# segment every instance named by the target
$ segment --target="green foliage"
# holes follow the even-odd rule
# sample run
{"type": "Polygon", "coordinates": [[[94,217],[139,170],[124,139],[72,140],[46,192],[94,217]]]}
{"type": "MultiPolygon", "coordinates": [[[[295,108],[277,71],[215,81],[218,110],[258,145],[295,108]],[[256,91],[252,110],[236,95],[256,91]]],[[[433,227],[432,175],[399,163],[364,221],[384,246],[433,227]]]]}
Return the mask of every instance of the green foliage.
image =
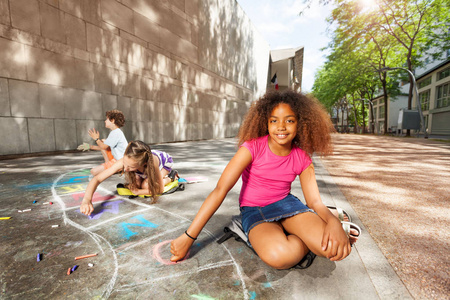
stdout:
{"type": "MultiPolygon", "coordinates": [[[[335,7],[327,20],[333,29],[332,40],[328,47],[331,51],[324,66],[316,73],[312,93],[330,109],[343,99],[349,102],[362,98],[371,99],[379,95],[379,91],[385,92],[385,100],[390,95],[392,99],[400,93],[399,86],[399,81],[408,81],[408,75],[405,71],[399,70],[387,73],[375,71],[385,67],[404,67],[412,71],[421,64],[420,58],[427,53],[437,56],[450,48],[450,34],[448,24],[450,17],[450,1],[446,0],[373,0],[377,4],[371,7],[363,6],[363,2],[358,0],[336,0],[324,1],[317,0],[323,5],[332,3],[335,7]]],[[[367,120],[367,114],[360,104],[354,103],[354,121],[360,124],[364,122],[362,115],[363,110],[367,120]]],[[[304,2],[311,4],[313,0],[308,0],[304,2]]]]}

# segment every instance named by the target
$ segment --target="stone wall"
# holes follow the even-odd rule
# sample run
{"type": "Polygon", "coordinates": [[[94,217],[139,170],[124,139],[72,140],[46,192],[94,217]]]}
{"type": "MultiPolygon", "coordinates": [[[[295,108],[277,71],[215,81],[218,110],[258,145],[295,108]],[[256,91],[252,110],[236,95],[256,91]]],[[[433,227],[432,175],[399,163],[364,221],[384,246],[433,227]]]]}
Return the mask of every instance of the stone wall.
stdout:
{"type": "Polygon", "coordinates": [[[99,129],[103,138],[110,132],[104,128],[105,111],[116,108],[124,112],[127,121],[123,130],[128,140],[139,139],[151,143],[220,138],[235,136],[250,102],[264,91],[268,74],[269,46],[256,31],[235,0],[0,0],[0,141],[0,155],[42,152],[74,149],[83,142],[92,142],[87,132],[90,127],[99,129]]]}

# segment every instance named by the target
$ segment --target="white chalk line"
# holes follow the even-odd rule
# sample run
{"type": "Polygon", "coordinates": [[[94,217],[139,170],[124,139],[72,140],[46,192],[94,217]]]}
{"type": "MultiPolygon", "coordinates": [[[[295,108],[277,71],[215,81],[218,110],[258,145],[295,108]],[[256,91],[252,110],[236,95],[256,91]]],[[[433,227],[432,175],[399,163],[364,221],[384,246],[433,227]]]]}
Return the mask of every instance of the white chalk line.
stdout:
{"type": "MultiPolygon", "coordinates": [[[[114,289],[114,285],[117,277],[118,269],[118,263],[115,251],[112,247],[110,243],[105,240],[105,238],[90,231],[85,229],[78,224],[72,221],[66,217],[65,210],[66,210],[65,205],[61,198],[60,199],[58,195],[58,201],[64,211],[64,217],[65,223],[67,219],[74,224],[73,226],[82,230],[89,234],[101,237],[107,244],[113,253],[114,256],[115,268],[114,276],[113,277],[108,285],[107,294],[106,299],[112,293],[112,289],[119,290],[118,287],[114,289]]],[[[120,197],[116,197],[137,205],[146,207],[150,209],[156,209],[164,212],[178,218],[185,220],[189,222],[192,221],[187,218],[155,206],[152,204],[148,204],[137,201],[128,198],[120,197]]],[[[235,260],[228,248],[223,243],[219,245],[221,245],[227,252],[231,256],[231,261],[236,269],[238,275],[242,283],[242,287],[245,300],[248,300],[248,291],[246,287],[244,279],[239,265],[235,260]]],[[[100,190],[107,194],[117,196],[117,195],[108,190],[98,186],[97,190],[100,190]]],[[[207,229],[203,229],[203,232],[207,234],[211,237],[217,240],[213,234],[207,229]]],[[[198,166],[198,165],[191,163],[184,163],[188,166],[198,166]]],[[[57,193],[52,185],[52,193],[57,193]]],[[[64,174],[55,179],[58,180],[66,174],[64,174]]],[[[96,241],[98,240],[94,236],[90,236],[96,241]]],[[[200,267],[198,271],[203,271],[200,267]]],[[[192,274],[196,272],[191,272],[188,274],[192,274]]],[[[102,247],[97,243],[100,248],[102,247]]],[[[112,201],[112,199],[106,201],[112,201]]],[[[135,247],[133,245],[129,247],[135,247]]],[[[177,274],[172,276],[177,276],[177,274]]]]}
{"type": "Polygon", "coordinates": [[[215,263],[208,264],[198,268],[196,270],[181,272],[174,274],[157,278],[156,279],[148,280],[142,283],[131,284],[123,285],[121,288],[117,289],[116,287],[115,291],[119,291],[121,292],[136,288],[137,287],[148,285],[164,280],[166,280],[193,274],[209,270],[226,266],[233,266],[234,264],[233,260],[226,260],[228,261],[223,261],[215,263]]]}
{"type": "Polygon", "coordinates": [[[69,219],[66,214],[65,209],[65,204],[56,192],[56,184],[65,174],[58,177],[53,183],[51,188],[53,199],[60,205],[62,209],[63,219],[65,224],[68,224],[88,234],[94,241],[97,245],[102,254],[104,254],[103,248],[100,244],[100,238],[107,244],[113,255],[114,269],[113,274],[102,295],[102,297],[107,298],[109,297],[112,291],[115,284],[118,273],[118,263],[116,254],[112,247],[112,245],[103,237],[86,229],[82,226],[69,219]]]}
{"type": "MultiPolygon", "coordinates": [[[[178,218],[185,220],[189,222],[192,221],[187,218],[174,213],[156,206],[153,204],[142,203],[142,202],[127,198],[119,196],[117,198],[123,199],[125,201],[132,203],[136,205],[142,206],[161,211],[178,218]]],[[[117,196],[117,195],[110,191],[100,187],[99,186],[98,190],[102,190],[104,193],[117,196]]],[[[109,200],[107,201],[113,201],[111,200],[113,199],[109,200]]]]}
{"type": "Polygon", "coordinates": [[[88,227],[85,228],[89,230],[113,221],[124,218],[125,217],[146,211],[147,211],[151,208],[145,208],[140,210],[131,212],[125,214],[121,214],[121,215],[116,217],[110,218],[102,222],[100,222],[88,227]]]}

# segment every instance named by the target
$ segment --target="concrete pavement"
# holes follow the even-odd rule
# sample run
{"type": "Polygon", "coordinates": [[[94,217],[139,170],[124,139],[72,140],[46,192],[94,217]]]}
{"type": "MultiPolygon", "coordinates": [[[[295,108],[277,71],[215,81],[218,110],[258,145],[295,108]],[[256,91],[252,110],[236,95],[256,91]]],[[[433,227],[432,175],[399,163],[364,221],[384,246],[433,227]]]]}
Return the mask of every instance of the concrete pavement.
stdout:
{"type": "MultiPolygon", "coordinates": [[[[12,299],[103,299],[355,299],[411,299],[410,294],[367,232],[357,216],[318,158],[314,159],[316,174],[322,198],[327,205],[337,205],[349,212],[354,222],[361,226],[363,233],[349,257],[337,263],[318,257],[307,270],[276,270],[267,266],[243,243],[230,239],[220,245],[216,243],[233,214],[238,214],[239,181],[207,225],[192,248],[187,259],[175,264],[170,262],[169,243],[188,227],[206,196],[212,191],[225,166],[236,150],[236,141],[232,139],[216,140],[152,145],[153,149],[166,151],[174,157],[175,167],[182,177],[205,176],[209,181],[187,185],[185,190],[162,196],[154,206],[142,198],[132,199],[124,198],[115,194],[115,185],[125,180],[116,175],[101,184],[95,196],[95,215],[90,219],[79,212],[78,207],[89,179],[89,169],[102,161],[99,152],[65,154],[54,156],[33,157],[0,161],[1,217],[13,217],[8,220],[0,220],[2,235],[0,268],[1,298],[12,299]],[[95,257],[74,261],[75,256],[97,253],[95,257]],[[76,265],[80,267],[68,276],[67,269],[76,265]],[[42,253],[42,260],[37,263],[37,253],[42,253]],[[54,205],[42,204],[51,200],[54,205]],[[31,208],[28,212],[17,212],[31,208]]],[[[296,181],[291,190],[302,199],[300,184],[296,181]]]]}

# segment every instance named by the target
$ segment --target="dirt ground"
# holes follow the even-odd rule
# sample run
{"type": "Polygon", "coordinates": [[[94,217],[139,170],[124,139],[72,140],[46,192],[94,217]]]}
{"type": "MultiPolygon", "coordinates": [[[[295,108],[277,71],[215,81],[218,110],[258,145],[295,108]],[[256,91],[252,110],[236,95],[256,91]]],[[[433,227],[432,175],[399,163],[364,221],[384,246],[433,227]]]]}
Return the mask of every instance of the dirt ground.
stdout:
{"type": "Polygon", "coordinates": [[[423,139],[349,134],[333,134],[334,155],[323,158],[325,166],[383,253],[415,299],[450,299],[450,282],[449,278],[450,252],[450,143],[423,139]]]}

